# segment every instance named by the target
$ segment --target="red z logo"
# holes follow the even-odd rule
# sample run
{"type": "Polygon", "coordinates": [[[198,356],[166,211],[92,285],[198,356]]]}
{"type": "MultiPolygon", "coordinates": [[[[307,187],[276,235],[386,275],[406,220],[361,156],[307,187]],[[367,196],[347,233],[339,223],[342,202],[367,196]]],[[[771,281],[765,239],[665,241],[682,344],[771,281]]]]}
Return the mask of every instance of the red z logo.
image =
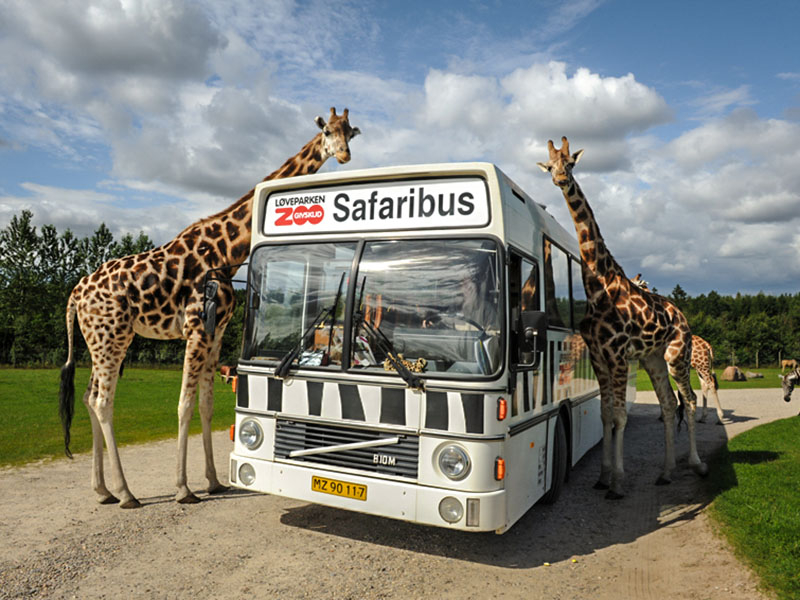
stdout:
{"type": "Polygon", "coordinates": [[[274,224],[277,226],[302,225],[307,222],[313,224],[317,224],[322,221],[324,214],[324,210],[322,206],[318,206],[308,207],[301,205],[295,208],[287,207],[276,208],[275,212],[279,215],[274,224]]]}
{"type": "Polygon", "coordinates": [[[293,209],[289,207],[284,208],[276,208],[276,212],[280,215],[275,222],[275,226],[284,226],[293,224],[291,217],[292,215],[293,209]]]}

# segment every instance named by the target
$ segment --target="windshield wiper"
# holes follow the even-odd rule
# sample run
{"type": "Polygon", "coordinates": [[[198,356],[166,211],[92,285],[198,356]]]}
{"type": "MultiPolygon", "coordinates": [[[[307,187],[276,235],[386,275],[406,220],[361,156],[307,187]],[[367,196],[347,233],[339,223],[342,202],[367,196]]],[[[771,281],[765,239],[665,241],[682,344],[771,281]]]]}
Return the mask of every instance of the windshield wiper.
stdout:
{"type": "Polygon", "coordinates": [[[362,326],[369,332],[377,344],[378,348],[385,353],[389,361],[401,377],[410,388],[424,391],[424,380],[420,377],[412,372],[404,365],[391,341],[379,328],[372,325],[364,319],[364,312],[362,308],[362,304],[364,288],[366,277],[363,278],[361,287],[360,296],[357,306],[359,307],[354,316],[354,339],[362,326]]]}
{"type": "MultiPolygon", "coordinates": [[[[293,363],[305,346],[308,337],[320,323],[322,323],[328,316],[332,316],[332,321],[330,335],[333,336],[333,324],[342,293],[342,288],[346,274],[343,270],[340,280],[335,300],[332,306],[322,309],[309,326],[303,333],[299,341],[281,360],[275,370],[274,374],[276,378],[285,378],[291,369],[293,363]]],[[[329,341],[329,350],[330,348],[330,339],[329,341]]]]}

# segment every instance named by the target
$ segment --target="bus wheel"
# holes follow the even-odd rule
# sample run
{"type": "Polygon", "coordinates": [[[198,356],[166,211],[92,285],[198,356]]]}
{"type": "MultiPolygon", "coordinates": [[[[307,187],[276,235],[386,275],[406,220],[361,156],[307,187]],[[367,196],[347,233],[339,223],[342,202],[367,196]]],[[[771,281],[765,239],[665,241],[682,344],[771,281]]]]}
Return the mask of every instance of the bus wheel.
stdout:
{"type": "Polygon", "coordinates": [[[559,417],[556,424],[555,437],[553,449],[553,462],[552,464],[553,474],[551,486],[549,490],[542,498],[543,504],[551,504],[555,503],[559,496],[567,475],[567,458],[568,454],[567,443],[567,438],[563,419],[559,417]]]}

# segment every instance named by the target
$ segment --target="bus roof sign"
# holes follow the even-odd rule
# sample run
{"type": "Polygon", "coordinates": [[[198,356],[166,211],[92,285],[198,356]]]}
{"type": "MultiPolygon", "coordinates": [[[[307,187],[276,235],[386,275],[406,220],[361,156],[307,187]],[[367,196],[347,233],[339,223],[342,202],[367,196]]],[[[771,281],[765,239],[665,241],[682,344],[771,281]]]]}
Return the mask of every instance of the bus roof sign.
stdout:
{"type": "Polygon", "coordinates": [[[347,231],[378,231],[435,228],[468,227],[482,227],[488,225],[490,214],[486,182],[480,177],[447,177],[441,178],[339,185],[282,191],[268,195],[264,212],[263,230],[266,235],[285,235],[335,233],[347,231]]]}

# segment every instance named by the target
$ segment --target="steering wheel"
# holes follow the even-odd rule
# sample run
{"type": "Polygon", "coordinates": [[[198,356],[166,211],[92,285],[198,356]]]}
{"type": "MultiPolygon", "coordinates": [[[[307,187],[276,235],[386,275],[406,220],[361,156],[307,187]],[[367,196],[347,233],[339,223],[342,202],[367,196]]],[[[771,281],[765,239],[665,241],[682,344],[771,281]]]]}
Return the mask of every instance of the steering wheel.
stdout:
{"type": "Polygon", "coordinates": [[[451,319],[455,321],[460,321],[470,325],[476,329],[481,335],[486,334],[486,329],[480,325],[476,321],[471,318],[466,316],[461,313],[450,312],[440,313],[441,320],[451,319]]]}

